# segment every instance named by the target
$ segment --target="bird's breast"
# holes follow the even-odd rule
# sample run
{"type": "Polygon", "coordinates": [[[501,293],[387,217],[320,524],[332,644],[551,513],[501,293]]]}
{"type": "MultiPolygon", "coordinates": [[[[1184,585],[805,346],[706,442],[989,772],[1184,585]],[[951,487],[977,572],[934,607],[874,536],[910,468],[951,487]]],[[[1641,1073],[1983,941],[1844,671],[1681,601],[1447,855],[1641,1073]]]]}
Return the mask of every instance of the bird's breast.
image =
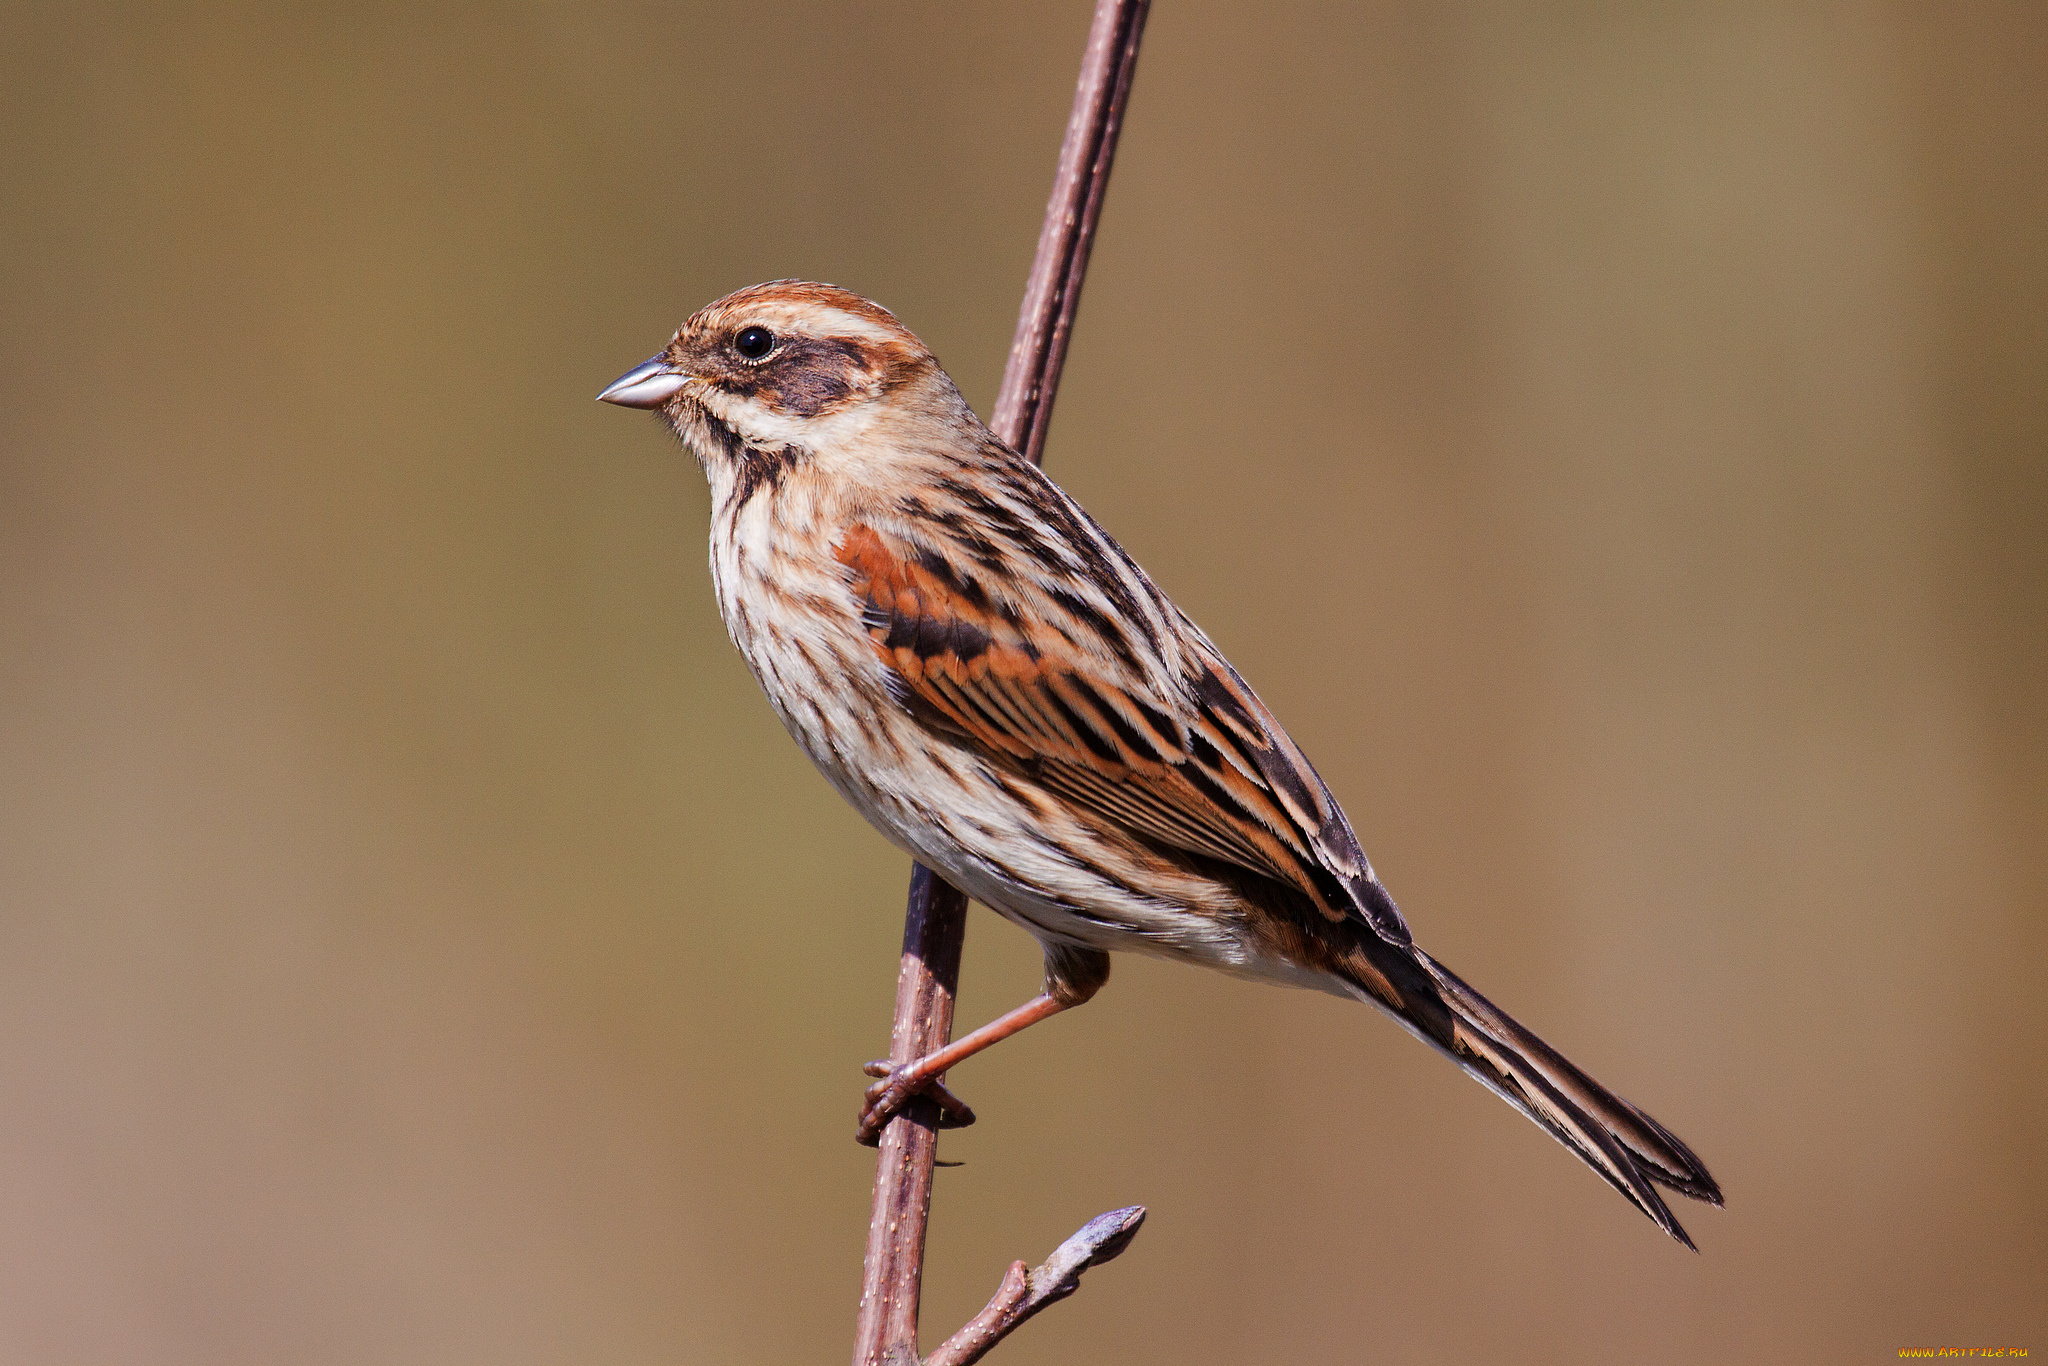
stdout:
{"type": "Polygon", "coordinates": [[[875,650],[845,570],[833,552],[844,530],[815,503],[772,493],[722,502],[713,518],[710,551],[711,570],[721,614],[734,643],[789,732],[841,791],[864,806],[879,769],[886,768],[902,743],[896,732],[906,722],[890,698],[884,667],[875,650]]]}

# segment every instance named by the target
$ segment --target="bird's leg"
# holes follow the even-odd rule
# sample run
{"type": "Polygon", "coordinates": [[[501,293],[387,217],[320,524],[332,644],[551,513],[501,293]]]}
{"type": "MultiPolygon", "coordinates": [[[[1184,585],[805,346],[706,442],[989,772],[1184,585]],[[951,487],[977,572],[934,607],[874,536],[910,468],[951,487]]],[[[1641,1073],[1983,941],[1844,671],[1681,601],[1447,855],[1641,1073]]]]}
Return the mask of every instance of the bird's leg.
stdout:
{"type": "Polygon", "coordinates": [[[1109,976],[1108,954],[1086,949],[1046,946],[1046,987],[1039,995],[941,1049],[899,1067],[880,1059],[864,1065],[865,1074],[881,1079],[868,1088],[856,1137],[863,1145],[877,1146],[882,1129],[913,1095],[927,1094],[939,1104],[939,1127],[961,1127],[974,1123],[974,1112],[944,1087],[943,1076],[951,1067],[1030,1026],[1090,999],[1109,976]]]}
{"type": "Polygon", "coordinates": [[[867,1146],[877,1145],[882,1128],[914,1094],[927,1093],[940,1104],[940,1127],[961,1127],[974,1121],[973,1111],[944,1088],[940,1079],[950,1067],[1037,1022],[1069,1007],[1048,994],[1042,994],[936,1052],[896,1068],[886,1060],[871,1061],[862,1069],[869,1075],[883,1079],[868,1088],[856,1138],[867,1146]]]}

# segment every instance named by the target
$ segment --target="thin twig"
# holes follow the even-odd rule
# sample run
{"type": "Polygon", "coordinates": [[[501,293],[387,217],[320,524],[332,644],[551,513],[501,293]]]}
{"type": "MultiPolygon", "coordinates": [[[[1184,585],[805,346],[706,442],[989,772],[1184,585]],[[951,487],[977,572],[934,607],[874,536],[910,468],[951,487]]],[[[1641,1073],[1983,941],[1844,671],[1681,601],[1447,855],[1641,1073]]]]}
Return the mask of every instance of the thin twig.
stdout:
{"type": "MultiPolygon", "coordinates": [[[[906,1351],[915,1360],[922,1265],[937,1142],[938,1105],[922,1095],[913,1098],[882,1132],[867,1244],[854,1366],[875,1366],[906,1351]]],[[[920,865],[914,865],[909,895],[890,1053],[891,1063],[901,1065],[943,1046],[949,1040],[967,909],[966,896],[920,865]]]]}
{"type": "MultiPolygon", "coordinates": [[[[1040,458],[1128,94],[1150,0],[1098,0],[1051,195],[991,426],[996,435],[1036,463],[1040,458]]],[[[881,1366],[886,1361],[916,1361],[919,1295],[939,1115],[936,1103],[922,1096],[910,1102],[882,1132],[866,1252],[853,1366],[881,1366]]],[[[966,897],[927,870],[915,865],[910,886],[890,1057],[899,1066],[942,1047],[948,1042],[965,926],[966,897]]]]}
{"type": "Polygon", "coordinates": [[[1042,1266],[1028,1272],[1022,1260],[1014,1262],[987,1307],[924,1360],[923,1366],[970,1366],[1018,1326],[1045,1307],[1077,1291],[1082,1273],[1121,1254],[1130,1245],[1147,1213],[1141,1205],[1100,1214],[1060,1245],[1042,1266]]]}
{"type": "Polygon", "coordinates": [[[1017,328],[990,423],[995,434],[1035,463],[1042,463],[1044,443],[1127,102],[1150,0],[1098,0],[1074,103],[1017,328]]]}

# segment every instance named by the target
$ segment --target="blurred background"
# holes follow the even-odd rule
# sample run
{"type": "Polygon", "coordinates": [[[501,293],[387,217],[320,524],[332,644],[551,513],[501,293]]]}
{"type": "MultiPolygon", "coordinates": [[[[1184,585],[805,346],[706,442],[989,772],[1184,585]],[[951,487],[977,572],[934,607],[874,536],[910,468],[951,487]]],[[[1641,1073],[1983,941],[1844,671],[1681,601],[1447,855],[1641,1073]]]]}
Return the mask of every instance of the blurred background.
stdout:
{"type": "MultiPolygon", "coordinates": [[[[1134,1251],[999,1350],[1002,1362],[1880,1361],[1909,1346],[2048,1346],[2048,308],[2048,11],[2036,4],[1158,4],[1153,17],[1047,463],[1227,650],[1320,766],[1431,951],[1697,1147],[1731,1205],[1681,1210],[1703,1251],[1685,1254],[1533,1127],[1367,1009],[1130,959],[1100,999],[955,1074],[983,1123],[945,1139],[925,1303],[928,1346],[1095,1212],[1140,1201],[1154,1212],[1134,1251]]],[[[840,1362],[849,1351],[873,1157],[851,1141],[863,1060],[885,1051],[907,866],[807,768],[728,646],[707,585],[702,476],[653,419],[591,402],[708,299],[769,277],[825,278],[878,298],[925,338],[984,412],[1008,345],[1088,21],[1085,3],[598,7],[10,5],[0,31],[0,1357],[26,1363],[840,1362]]],[[[970,925],[961,1019],[980,1022],[1036,988],[1035,946],[980,909],[970,925]]]]}

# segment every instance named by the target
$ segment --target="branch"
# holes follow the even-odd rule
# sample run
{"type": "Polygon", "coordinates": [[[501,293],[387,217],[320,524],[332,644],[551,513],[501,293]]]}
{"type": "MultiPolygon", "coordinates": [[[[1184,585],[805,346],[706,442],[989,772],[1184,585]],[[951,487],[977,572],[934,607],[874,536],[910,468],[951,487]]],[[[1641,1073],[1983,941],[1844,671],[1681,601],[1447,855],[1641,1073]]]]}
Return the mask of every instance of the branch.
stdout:
{"type": "Polygon", "coordinates": [[[1147,1213],[1141,1205],[1100,1214],[1060,1245],[1040,1268],[1027,1272],[1022,1260],[1013,1263],[990,1304],[928,1357],[922,1366],[969,1366],[1040,1309],[1077,1291],[1082,1272],[1120,1256],[1134,1238],[1147,1213]]]}
{"type": "Polygon", "coordinates": [[[1042,463],[1045,438],[1129,94],[1150,0],[1098,0],[1052,191],[990,427],[995,434],[1034,463],[1042,463]]]}
{"type": "MultiPolygon", "coordinates": [[[[916,1096],[882,1131],[867,1243],[854,1366],[877,1366],[890,1356],[915,1359],[922,1265],[937,1141],[938,1105],[928,1097],[916,1096]]],[[[948,1041],[965,927],[967,897],[920,865],[914,865],[909,893],[890,1058],[898,1066],[943,1046],[948,1041]]]]}
{"type": "MultiPolygon", "coordinates": [[[[996,435],[1035,463],[1039,460],[1130,88],[1150,0],[1097,0],[1076,94],[1004,378],[990,424],[996,435]]],[[[880,1366],[886,1359],[915,1361],[921,1276],[939,1117],[935,1102],[921,1096],[908,1104],[881,1134],[853,1366],[880,1366]]],[[[891,1048],[891,1062],[905,1064],[948,1043],[965,927],[966,897],[921,866],[913,866],[891,1048]]],[[[1030,1311],[1072,1290],[1041,1299],[1030,1311]]]]}

